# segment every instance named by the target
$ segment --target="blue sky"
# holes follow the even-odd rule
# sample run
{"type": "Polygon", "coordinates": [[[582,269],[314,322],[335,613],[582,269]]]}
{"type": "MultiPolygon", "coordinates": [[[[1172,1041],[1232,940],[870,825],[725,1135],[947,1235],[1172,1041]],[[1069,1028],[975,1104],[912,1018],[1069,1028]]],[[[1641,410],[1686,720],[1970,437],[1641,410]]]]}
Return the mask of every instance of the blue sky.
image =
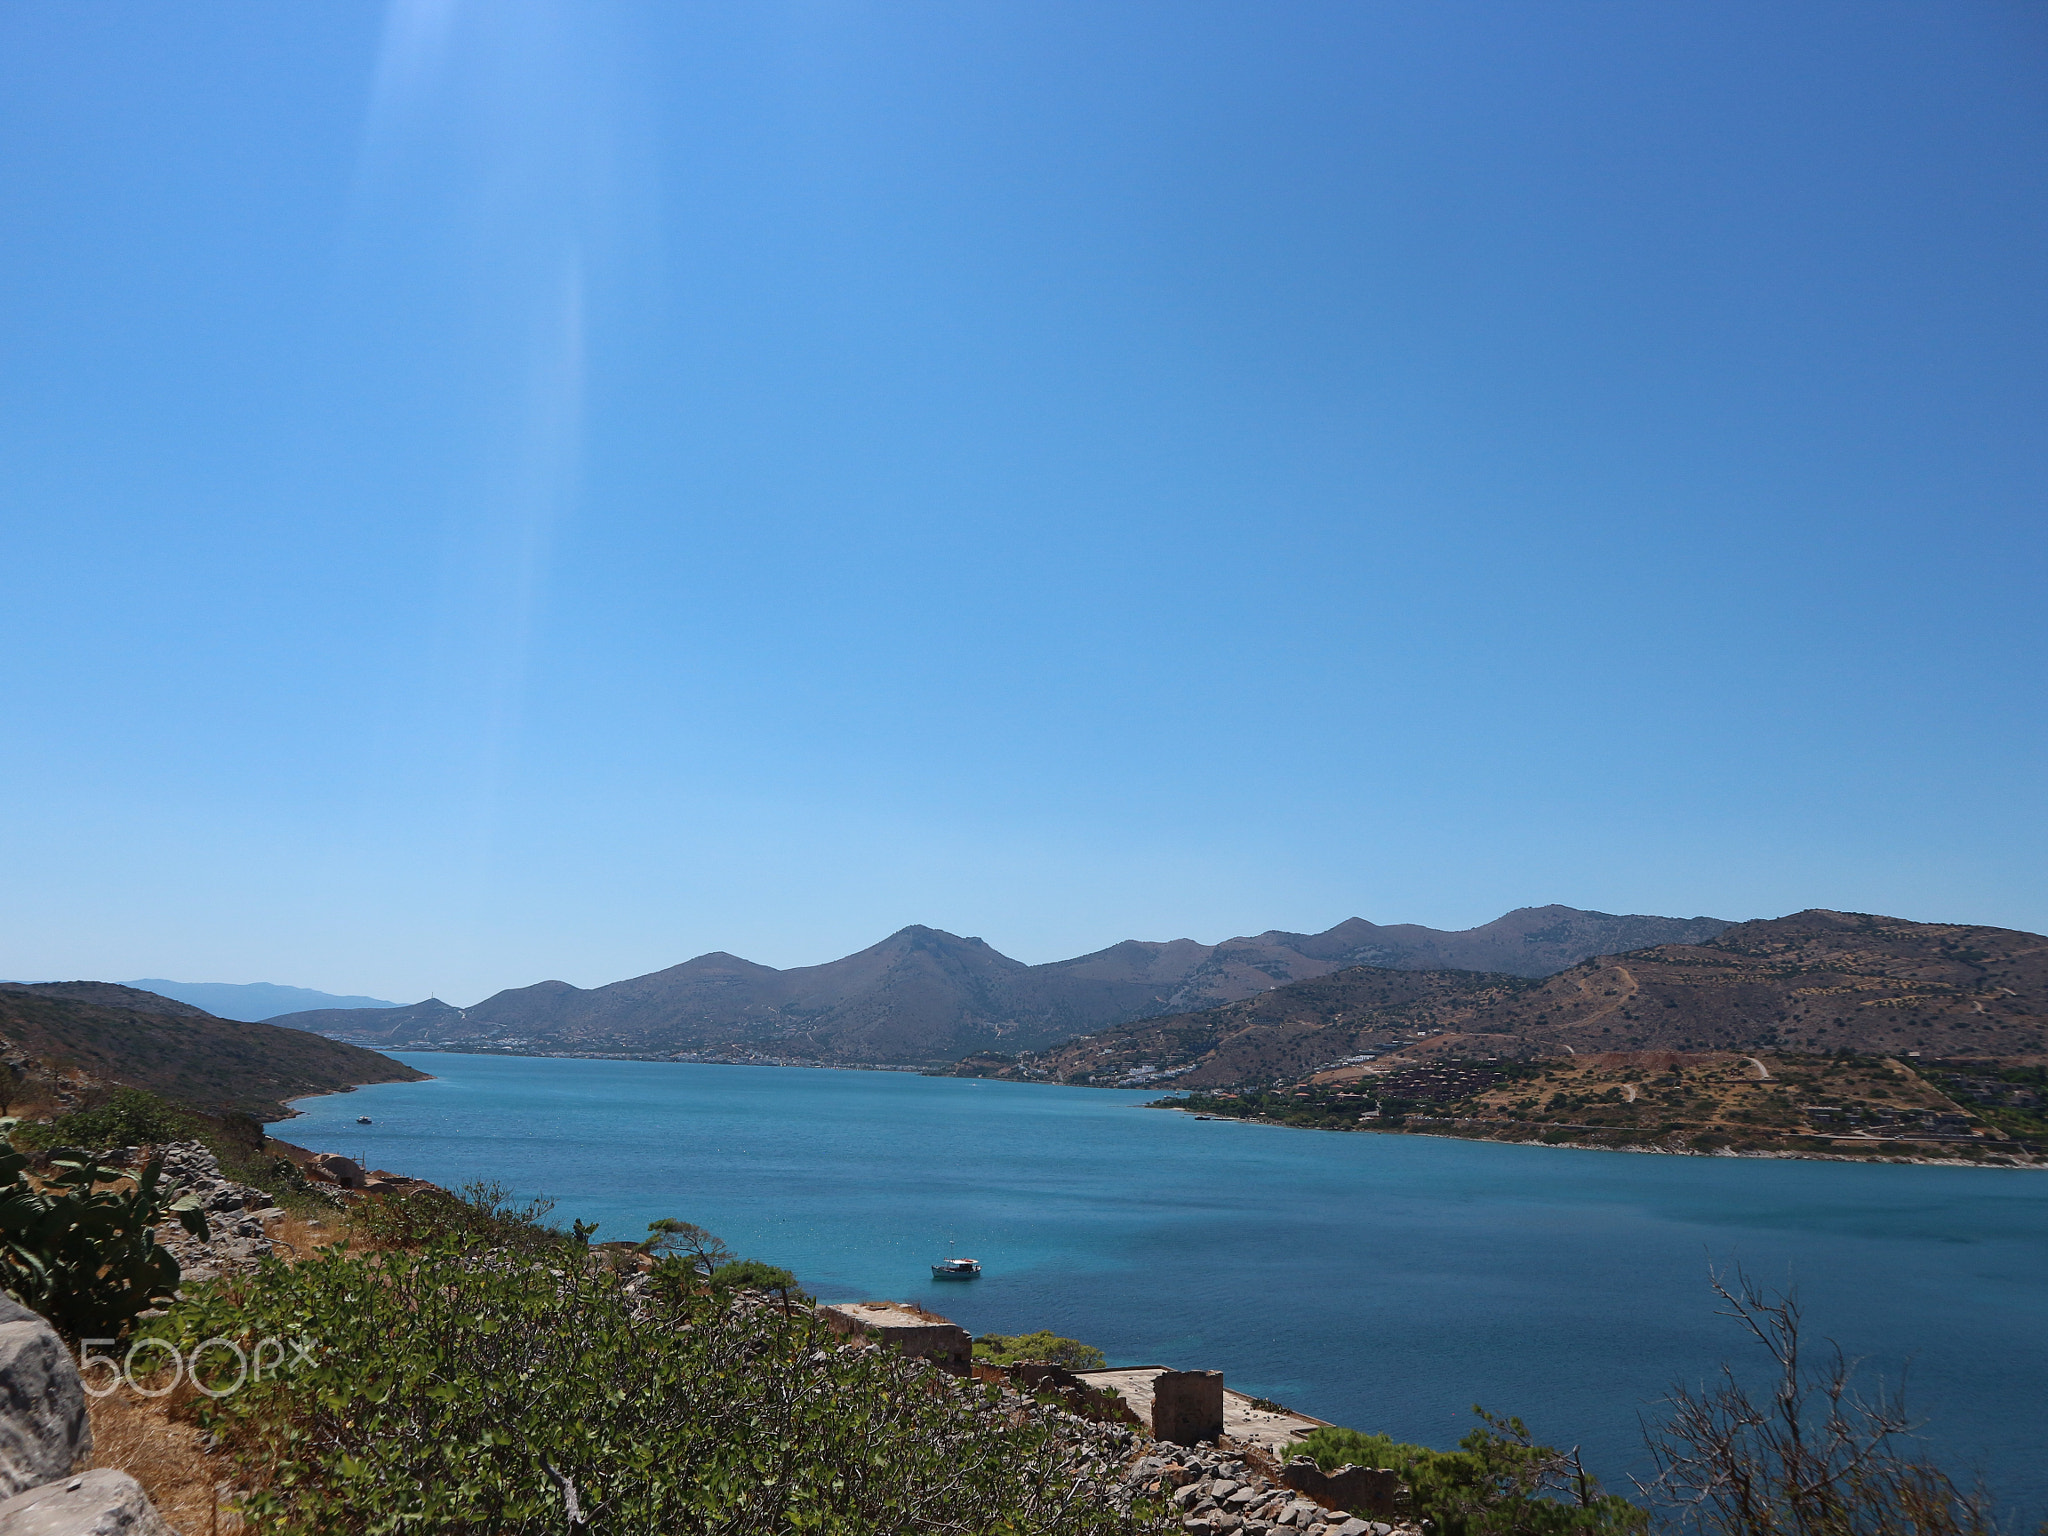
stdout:
{"type": "Polygon", "coordinates": [[[722,947],[779,966],[819,961],[923,921],[1036,962],[1137,938],[1321,928],[1350,915],[1464,927],[1525,903],[1742,918],[1818,905],[2048,930],[2043,794],[2048,455],[2048,13],[2031,4],[647,4],[402,0],[393,4],[0,7],[0,711],[0,975],[255,980],[461,1002],[549,976],[592,985],[722,947]]]}

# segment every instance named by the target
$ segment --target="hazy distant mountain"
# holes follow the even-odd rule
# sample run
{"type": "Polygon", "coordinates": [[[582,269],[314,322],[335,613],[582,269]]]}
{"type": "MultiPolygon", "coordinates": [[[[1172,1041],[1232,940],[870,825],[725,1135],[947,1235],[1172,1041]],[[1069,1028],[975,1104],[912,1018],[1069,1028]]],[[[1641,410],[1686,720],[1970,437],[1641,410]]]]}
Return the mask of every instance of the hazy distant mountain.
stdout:
{"type": "Polygon", "coordinates": [[[265,1021],[283,1014],[315,1009],[387,1009],[395,1006],[391,1001],[363,996],[341,996],[310,989],[266,983],[186,983],[157,978],[135,980],[128,985],[192,1004],[217,1017],[248,1022],[265,1021]]]}
{"type": "Polygon", "coordinates": [[[1591,955],[1655,943],[1700,942],[1729,926],[1719,919],[1618,916],[1554,906],[1519,910],[1480,928],[1451,933],[1409,925],[1384,927],[1354,919],[1315,936],[1274,931],[1221,943],[1127,941],[1078,958],[1031,967],[1002,955],[980,940],[913,925],[850,957],[782,971],[718,951],[654,973],[588,990],[554,980],[499,993],[466,1010],[432,1000],[405,1008],[297,1013],[272,1020],[390,1047],[417,1044],[652,1054],[683,1052],[748,1053],[817,1060],[913,1064],[952,1060],[981,1051],[1016,1053],[1128,1020],[1210,1007],[1361,963],[1409,971],[1460,966],[1536,977],[1551,974],[1591,955]]]}
{"type": "Polygon", "coordinates": [[[439,1032],[449,1026],[459,1026],[465,1012],[432,997],[417,1004],[373,1009],[334,1008],[307,1011],[274,1017],[266,1022],[354,1041],[373,1038],[383,1042],[427,1043],[441,1037],[439,1032]]]}
{"type": "Polygon", "coordinates": [[[2048,1053],[2048,937],[2022,932],[1816,909],[1732,926],[1705,942],[1663,944],[1589,958],[1546,980],[1446,971],[1406,976],[1364,967],[1297,983],[1210,1010],[1134,1022],[1066,1043],[1000,1075],[1111,1083],[1135,1072],[1183,1069],[1176,1086],[1214,1086],[1288,1079],[1358,1053],[1404,1049],[1456,1056],[1558,1056],[1620,1050],[1836,1049],[2041,1062],[2048,1053]]]}

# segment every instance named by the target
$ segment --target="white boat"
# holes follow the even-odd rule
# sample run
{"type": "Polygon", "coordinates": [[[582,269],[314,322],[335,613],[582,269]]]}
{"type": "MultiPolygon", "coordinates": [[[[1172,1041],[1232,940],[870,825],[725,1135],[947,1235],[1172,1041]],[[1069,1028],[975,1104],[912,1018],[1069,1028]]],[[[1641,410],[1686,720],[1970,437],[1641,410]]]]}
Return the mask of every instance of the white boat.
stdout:
{"type": "Polygon", "coordinates": [[[931,1265],[934,1280],[969,1280],[979,1277],[982,1269],[976,1259],[956,1257],[931,1265]]]}
{"type": "Polygon", "coordinates": [[[371,1117],[365,1116],[359,1116],[356,1123],[366,1125],[373,1123],[371,1117]]]}

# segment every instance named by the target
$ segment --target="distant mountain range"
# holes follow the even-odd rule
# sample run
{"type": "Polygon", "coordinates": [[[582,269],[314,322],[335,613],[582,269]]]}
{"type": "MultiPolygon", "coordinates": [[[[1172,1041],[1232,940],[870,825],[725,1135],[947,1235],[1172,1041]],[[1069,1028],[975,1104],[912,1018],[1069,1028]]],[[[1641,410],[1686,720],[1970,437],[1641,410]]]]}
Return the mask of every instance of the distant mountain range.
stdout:
{"type": "Polygon", "coordinates": [[[1289,1080],[1361,1054],[1525,1058],[1636,1050],[1920,1052],[1929,1057],[2048,1062],[2048,937],[2006,929],[1940,924],[1817,909],[1733,926],[1701,942],[1669,943],[1586,959],[1546,979],[1447,971],[1405,973],[1365,967],[1329,974],[1211,1009],[1104,1029],[1017,1064],[968,1062],[966,1070],[1044,1080],[1108,1083],[1170,1076],[1174,1087],[1231,1086],[1289,1080]]]}
{"type": "Polygon", "coordinates": [[[19,1070],[40,1062],[39,1070],[82,1071],[94,1079],[138,1086],[211,1113],[236,1108],[273,1120],[288,1115],[287,1099],[374,1082],[415,1080],[426,1075],[369,1050],[261,1022],[227,1020],[180,1001],[113,983],[79,981],[44,983],[0,983],[0,1059],[19,1070]]]}
{"type": "Polygon", "coordinates": [[[953,1061],[978,1052],[1034,1050],[1097,1029],[1151,1016],[1208,1009],[1360,964],[1403,971],[1474,970],[1534,978],[1550,975],[1593,955],[1671,943],[1699,943],[1730,927],[1724,920],[1608,914],[1548,905],[1517,910],[1481,927],[1455,932],[1351,919],[1317,935],[1274,931],[1218,943],[1128,941],[1073,959],[1031,966],[1002,955],[980,940],[913,925],[856,954],[820,965],[779,970],[718,951],[648,975],[586,990],[555,980],[501,992],[466,1010],[431,999],[406,1007],[309,1010],[271,1021],[388,1048],[410,1046],[660,1055],[689,1054],[916,1065],[953,1061]]]}
{"type": "Polygon", "coordinates": [[[265,1021],[284,1014],[312,1010],[390,1009],[398,1005],[384,999],[330,994],[317,990],[266,983],[187,983],[158,978],[135,979],[127,985],[196,1006],[219,1018],[249,1022],[265,1021]]]}

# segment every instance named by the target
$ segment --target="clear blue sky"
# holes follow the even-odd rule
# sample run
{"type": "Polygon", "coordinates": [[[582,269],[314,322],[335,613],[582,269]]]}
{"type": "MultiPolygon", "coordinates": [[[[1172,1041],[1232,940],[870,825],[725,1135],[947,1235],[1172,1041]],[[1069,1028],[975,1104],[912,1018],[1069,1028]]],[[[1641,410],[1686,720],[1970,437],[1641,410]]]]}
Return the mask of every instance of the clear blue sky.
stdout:
{"type": "Polygon", "coordinates": [[[1468,927],[1523,903],[1740,918],[1820,905],[2047,930],[2048,12],[2035,3],[1655,4],[603,4],[593,0],[48,5],[0,7],[0,976],[255,980],[461,1002],[549,976],[592,985],[722,947],[778,966],[820,961],[921,921],[1042,961],[1114,942],[1370,919],[1468,927]]]}

